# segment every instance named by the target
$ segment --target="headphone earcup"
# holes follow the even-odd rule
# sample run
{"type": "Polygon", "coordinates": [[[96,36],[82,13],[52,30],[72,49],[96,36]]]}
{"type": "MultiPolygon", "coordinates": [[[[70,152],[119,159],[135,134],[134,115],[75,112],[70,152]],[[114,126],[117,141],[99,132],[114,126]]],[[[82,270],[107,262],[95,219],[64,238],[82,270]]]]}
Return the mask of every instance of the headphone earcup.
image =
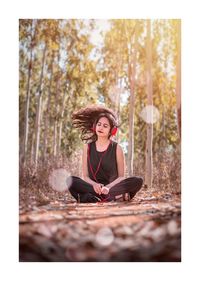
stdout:
{"type": "Polygon", "coordinates": [[[119,128],[115,127],[111,130],[111,134],[112,136],[116,135],[118,129],[119,128]]]}

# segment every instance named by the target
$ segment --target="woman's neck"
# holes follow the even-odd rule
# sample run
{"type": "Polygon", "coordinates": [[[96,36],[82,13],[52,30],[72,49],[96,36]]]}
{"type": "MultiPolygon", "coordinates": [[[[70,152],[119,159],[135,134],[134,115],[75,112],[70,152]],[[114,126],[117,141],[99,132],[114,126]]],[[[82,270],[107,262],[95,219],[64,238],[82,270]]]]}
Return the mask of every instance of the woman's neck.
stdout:
{"type": "Polygon", "coordinates": [[[98,137],[97,142],[96,140],[96,144],[101,146],[106,145],[109,143],[110,143],[110,139],[102,137],[98,137]]]}

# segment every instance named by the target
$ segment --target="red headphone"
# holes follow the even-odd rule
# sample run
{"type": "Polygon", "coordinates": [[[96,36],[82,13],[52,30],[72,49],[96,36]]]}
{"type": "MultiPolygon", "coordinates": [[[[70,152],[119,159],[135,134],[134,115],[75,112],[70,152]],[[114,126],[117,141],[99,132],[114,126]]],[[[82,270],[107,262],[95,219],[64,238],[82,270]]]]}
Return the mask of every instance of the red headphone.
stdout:
{"type": "Polygon", "coordinates": [[[114,136],[115,136],[118,130],[119,129],[115,126],[114,126],[111,131],[111,135],[114,136]]]}
{"type": "MultiPolygon", "coordinates": [[[[115,136],[118,130],[119,129],[115,126],[114,126],[111,131],[111,136],[115,136]]],[[[94,123],[92,128],[91,128],[93,132],[96,132],[96,126],[94,123]]]]}

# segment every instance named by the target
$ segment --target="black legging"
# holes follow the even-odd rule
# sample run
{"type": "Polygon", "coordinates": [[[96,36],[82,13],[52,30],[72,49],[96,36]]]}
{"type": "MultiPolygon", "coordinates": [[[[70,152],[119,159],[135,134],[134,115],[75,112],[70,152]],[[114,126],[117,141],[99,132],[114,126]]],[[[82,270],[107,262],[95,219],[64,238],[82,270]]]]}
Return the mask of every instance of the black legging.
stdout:
{"type": "Polygon", "coordinates": [[[102,200],[110,201],[115,200],[115,196],[121,195],[122,194],[129,193],[131,200],[135,195],[141,188],[143,183],[143,179],[140,177],[130,177],[123,180],[118,183],[111,188],[110,189],[108,194],[106,195],[102,194],[100,195],[95,192],[92,185],[88,183],[80,178],[75,176],[73,176],[69,178],[68,177],[67,182],[71,184],[70,185],[69,190],[72,196],[79,202],[83,203],[92,202],[94,203],[99,201],[102,200]]]}

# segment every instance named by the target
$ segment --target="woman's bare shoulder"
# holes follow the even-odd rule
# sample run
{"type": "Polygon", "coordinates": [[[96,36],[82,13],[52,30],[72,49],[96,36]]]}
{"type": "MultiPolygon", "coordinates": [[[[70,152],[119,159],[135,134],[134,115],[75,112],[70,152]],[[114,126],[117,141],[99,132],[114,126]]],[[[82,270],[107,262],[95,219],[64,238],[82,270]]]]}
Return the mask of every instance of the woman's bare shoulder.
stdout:
{"type": "Polygon", "coordinates": [[[117,143],[117,151],[118,153],[122,153],[123,155],[123,149],[121,145],[117,143]]]}
{"type": "Polygon", "coordinates": [[[89,145],[93,142],[87,142],[89,143],[84,143],[83,145],[83,149],[87,149],[88,148],[88,144],[89,145]]]}

